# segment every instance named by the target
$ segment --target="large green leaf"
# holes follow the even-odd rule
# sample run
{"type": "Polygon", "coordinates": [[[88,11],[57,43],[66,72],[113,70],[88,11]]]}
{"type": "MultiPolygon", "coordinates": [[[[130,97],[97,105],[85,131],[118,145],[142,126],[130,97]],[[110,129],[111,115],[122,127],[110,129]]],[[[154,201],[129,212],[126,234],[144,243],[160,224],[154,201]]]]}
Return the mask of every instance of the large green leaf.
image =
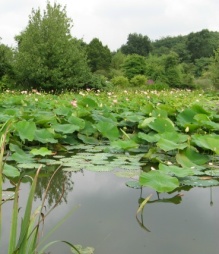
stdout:
{"type": "Polygon", "coordinates": [[[173,177],[170,176],[164,173],[157,171],[151,171],[147,173],[141,173],[139,180],[140,185],[150,187],[158,192],[168,192],[172,191],[179,186],[179,182],[177,178],[173,177]]]}
{"type": "Polygon", "coordinates": [[[36,126],[34,122],[20,121],[14,124],[15,128],[18,132],[19,136],[23,142],[26,139],[30,141],[33,141],[36,130],[36,126]]]}
{"type": "Polygon", "coordinates": [[[219,181],[214,179],[207,179],[204,177],[192,176],[188,176],[180,180],[180,184],[183,185],[187,185],[195,187],[206,187],[217,186],[219,185],[219,181]]]}
{"type": "MultiPolygon", "coordinates": [[[[191,153],[186,153],[186,151],[183,151],[179,152],[176,156],[176,160],[182,167],[186,168],[190,168],[196,170],[203,170],[207,167],[203,166],[196,164],[197,160],[198,162],[198,153],[197,155],[194,151],[194,156],[196,156],[196,160],[193,161],[193,159],[191,155],[193,154],[191,153]]],[[[201,156],[201,154],[199,154],[200,158],[201,156]]],[[[201,158],[199,159],[201,160],[201,158]]]]}
{"type": "Polygon", "coordinates": [[[35,148],[30,151],[30,153],[36,156],[37,155],[45,156],[53,154],[52,153],[52,151],[47,149],[46,147],[42,147],[38,149],[35,148]]]}
{"type": "Polygon", "coordinates": [[[150,133],[146,134],[142,132],[139,132],[138,134],[138,138],[143,139],[141,140],[146,140],[147,142],[152,143],[157,142],[160,138],[160,136],[156,133],[157,134],[153,133],[150,133]]]}
{"type": "Polygon", "coordinates": [[[110,140],[115,140],[119,138],[119,131],[117,127],[114,123],[108,122],[99,122],[99,123],[95,125],[97,129],[103,136],[104,137],[108,138],[110,140]]]}
{"type": "Polygon", "coordinates": [[[53,131],[49,131],[52,129],[38,129],[40,130],[36,130],[35,134],[35,138],[34,139],[41,142],[42,143],[56,143],[58,142],[54,137],[56,136],[51,132],[53,131]]]}
{"type": "Polygon", "coordinates": [[[169,151],[177,149],[181,150],[187,147],[189,145],[186,143],[182,143],[188,140],[188,136],[186,135],[175,132],[165,132],[161,134],[160,133],[160,138],[157,143],[157,146],[161,148],[161,149],[165,151],[169,151]]]}
{"type": "Polygon", "coordinates": [[[70,116],[68,119],[68,122],[79,127],[80,130],[84,128],[85,126],[85,120],[82,119],[74,116],[70,116]]]}
{"type": "Polygon", "coordinates": [[[203,106],[198,105],[194,105],[190,108],[187,108],[180,113],[178,114],[177,119],[178,124],[184,127],[188,126],[188,124],[194,124],[198,127],[201,127],[201,123],[198,121],[197,116],[195,119],[195,116],[201,114],[207,115],[211,114],[202,107],[203,106]]]}
{"type": "Polygon", "coordinates": [[[98,105],[94,99],[89,97],[86,97],[82,98],[82,99],[78,101],[78,105],[89,108],[94,108],[98,107],[98,105]]]}
{"type": "Polygon", "coordinates": [[[190,175],[194,175],[194,171],[192,169],[188,168],[184,168],[173,165],[167,165],[160,163],[159,166],[159,170],[164,173],[176,176],[177,177],[185,177],[190,175]]]}
{"type": "Polygon", "coordinates": [[[20,171],[16,168],[12,166],[5,163],[4,166],[3,170],[3,174],[7,177],[13,178],[21,176],[20,175],[20,171]]]}
{"type": "Polygon", "coordinates": [[[65,134],[70,134],[74,132],[79,130],[81,128],[77,125],[71,124],[54,124],[53,126],[52,124],[52,129],[53,127],[55,131],[58,132],[65,134]]]}
{"type": "Polygon", "coordinates": [[[176,130],[174,126],[174,123],[168,118],[156,118],[155,120],[150,122],[148,125],[149,127],[155,131],[159,132],[157,133],[171,132],[175,132],[176,130]]]}
{"type": "Polygon", "coordinates": [[[77,135],[80,140],[81,140],[86,144],[97,144],[95,145],[99,144],[99,141],[94,137],[80,134],[79,132],[78,135],[77,135]]]}
{"type": "Polygon", "coordinates": [[[118,149],[127,150],[134,148],[138,148],[139,144],[138,145],[135,141],[131,140],[119,140],[111,142],[111,146],[112,146],[118,149]]]}
{"type": "Polygon", "coordinates": [[[217,154],[219,154],[219,135],[213,134],[203,135],[196,134],[192,135],[192,142],[196,144],[198,146],[202,148],[210,150],[217,154]]]}
{"type": "Polygon", "coordinates": [[[26,163],[33,162],[33,155],[27,153],[20,148],[16,145],[12,144],[9,145],[10,151],[15,152],[11,155],[10,159],[12,159],[19,163],[24,163],[24,162],[26,163]]]}

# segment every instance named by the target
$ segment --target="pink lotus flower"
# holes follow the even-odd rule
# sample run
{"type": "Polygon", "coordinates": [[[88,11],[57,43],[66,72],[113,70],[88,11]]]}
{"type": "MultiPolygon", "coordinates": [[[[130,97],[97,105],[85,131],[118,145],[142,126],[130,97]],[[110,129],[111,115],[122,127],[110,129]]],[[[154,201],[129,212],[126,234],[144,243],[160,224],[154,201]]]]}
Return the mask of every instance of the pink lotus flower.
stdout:
{"type": "Polygon", "coordinates": [[[71,104],[73,107],[77,107],[77,100],[73,100],[72,99],[71,104]]]}

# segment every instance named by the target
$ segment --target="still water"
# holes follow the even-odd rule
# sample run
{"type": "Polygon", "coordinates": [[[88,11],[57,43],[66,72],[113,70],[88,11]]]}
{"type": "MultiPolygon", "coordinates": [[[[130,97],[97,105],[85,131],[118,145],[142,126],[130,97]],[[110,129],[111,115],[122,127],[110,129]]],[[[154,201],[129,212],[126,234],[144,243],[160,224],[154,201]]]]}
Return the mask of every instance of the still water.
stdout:
{"type": "MultiPolygon", "coordinates": [[[[130,188],[125,185],[126,179],[117,177],[111,172],[103,173],[85,172],[72,173],[69,177],[67,191],[65,198],[67,200],[60,205],[46,218],[45,225],[45,231],[48,231],[72,209],[80,205],[73,213],[47,241],[60,240],[65,240],[85,247],[90,246],[95,249],[95,254],[146,254],[217,254],[219,249],[219,187],[207,188],[193,188],[187,191],[181,191],[180,195],[177,199],[179,204],[174,204],[170,198],[180,194],[177,192],[170,195],[166,194],[160,194],[159,200],[156,192],[151,189],[145,188],[143,190],[130,188]],[[139,206],[139,198],[145,198],[152,193],[151,203],[146,204],[142,214],[138,214],[138,221],[136,218],[136,212],[139,206]]],[[[55,245],[46,251],[47,253],[54,254],[67,254],[71,253],[68,247],[61,243],[55,245]]],[[[25,187],[23,187],[23,193],[25,193],[25,187]]],[[[52,205],[52,197],[49,204],[52,205]]],[[[61,183],[60,177],[58,182],[61,183]]]]}

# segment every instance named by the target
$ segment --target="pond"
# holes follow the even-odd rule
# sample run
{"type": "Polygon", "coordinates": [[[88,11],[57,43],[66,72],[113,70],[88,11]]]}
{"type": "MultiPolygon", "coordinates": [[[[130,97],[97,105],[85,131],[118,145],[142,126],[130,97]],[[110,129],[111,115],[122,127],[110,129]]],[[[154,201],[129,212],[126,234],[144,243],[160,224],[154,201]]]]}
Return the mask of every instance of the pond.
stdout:
{"type": "MultiPolygon", "coordinates": [[[[126,186],[127,179],[118,177],[111,172],[97,172],[83,171],[85,172],[67,173],[68,178],[66,186],[67,191],[65,197],[65,201],[54,210],[45,220],[45,230],[44,235],[71,210],[77,207],[69,218],[46,241],[48,242],[59,239],[69,241],[75,244],[79,244],[85,247],[90,246],[95,249],[95,254],[110,254],[114,253],[125,254],[142,253],[159,254],[183,254],[187,253],[200,254],[214,254],[218,253],[219,245],[218,237],[219,233],[219,187],[201,188],[192,188],[169,194],[160,194],[159,197],[155,191],[149,188],[137,189],[133,189],[126,186]],[[139,206],[139,200],[146,197],[151,194],[153,195],[144,208],[143,212],[138,214],[136,219],[136,212],[139,206]]],[[[71,253],[68,247],[62,243],[58,243],[47,250],[47,253],[54,254],[64,254],[71,253]]],[[[21,186],[21,197],[28,193],[28,183],[21,186]]],[[[3,227],[3,241],[7,242],[7,227],[3,227]]],[[[10,213],[5,213],[2,221],[10,221],[10,213]]],[[[53,203],[53,198],[58,194],[54,193],[50,193],[50,207],[53,203]]],[[[60,185],[63,178],[59,176],[55,182],[60,185]]],[[[6,245],[2,245],[1,253],[7,253],[6,249],[6,245]]],[[[6,210],[10,209],[10,201],[3,206],[6,210]]],[[[43,190],[43,177],[39,181],[39,185],[43,190]]],[[[41,190],[37,195],[36,204],[40,200],[41,190]]],[[[53,190],[60,187],[53,185],[53,190]]]]}

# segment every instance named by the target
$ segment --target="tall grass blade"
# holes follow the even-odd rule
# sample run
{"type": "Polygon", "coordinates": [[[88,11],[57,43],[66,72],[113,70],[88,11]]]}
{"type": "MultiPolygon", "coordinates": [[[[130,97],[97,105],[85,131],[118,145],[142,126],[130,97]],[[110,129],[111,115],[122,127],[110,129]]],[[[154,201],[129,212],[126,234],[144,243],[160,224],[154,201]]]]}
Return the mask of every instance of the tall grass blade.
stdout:
{"type": "Polygon", "coordinates": [[[19,190],[20,182],[19,182],[16,187],[15,192],[13,206],[12,218],[11,222],[10,237],[8,250],[8,254],[12,254],[15,249],[16,245],[17,236],[17,232],[18,216],[18,211],[19,209],[18,204],[19,190]]]}
{"type": "Polygon", "coordinates": [[[7,135],[9,131],[12,121],[13,120],[8,120],[2,127],[0,131],[0,239],[1,239],[2,221],[2,206],[1,208],[2,202],[2,195],[3,173],[4,161],[3,163],[4,157],[5,147],[7,140],[7,135]]]}
{"type": "Polygon", "coordinates": [[[40,254],[44,254],[46,249],[52,245],[56,243],[58,243],[62,242],[68,245],[72,248],[79,254],[81,254],[79,250],[73,245],[69,242],[61,240],[58,240],[51,242],[44,246],[44,248],[38,253],[40,254]]]}
{"type": "Polygon", "coordinates": [[[33,202],[34,198],[35,191],[38,177],[38,175],[42,167],[43,166],[40,166],[36,173],[36,174],[33,180],[28,198],[25,211],[24,217],[21,224],[20,238],[19,239],[16,248],[16,250],[20,250],[18,251],[23,254],[28,253],[26,250],[26,248],[28,240],[28,232],[30,223],[32,207],[33,202]]]}
{"type": "MultiPolygon", "coordinates": [[[[41,246],[55,231],[66,221],[79,206],[78,206],[76,207],[75,207],[68,213],[61,219],[63,220],[61,220],[47,233],[43,239],[44,240],[40,242],[39,246],[41,246]]],[[[41,254],[43,249],[44,251],[44,247],[41,251],[40,249],[40,252],[41,254]]]]}

